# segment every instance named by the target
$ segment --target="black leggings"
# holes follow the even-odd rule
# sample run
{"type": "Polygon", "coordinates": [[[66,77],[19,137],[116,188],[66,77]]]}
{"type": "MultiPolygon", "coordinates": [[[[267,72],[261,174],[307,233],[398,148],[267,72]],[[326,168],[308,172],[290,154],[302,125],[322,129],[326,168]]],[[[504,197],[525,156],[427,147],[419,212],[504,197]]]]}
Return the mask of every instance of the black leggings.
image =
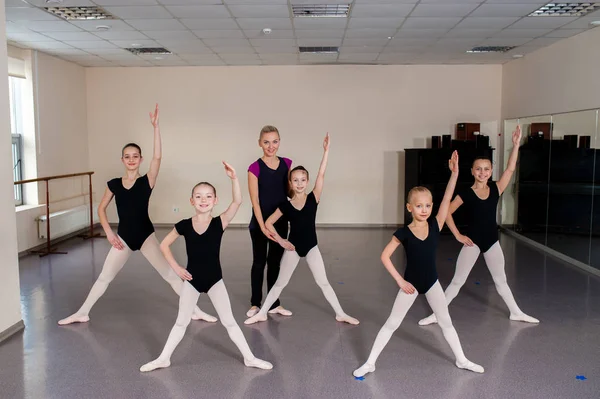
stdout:
{"type": "MultiPolygon", "coordinates": [[[[260,228],[250,229],[250,233],[252,242],[253,260],[251,271],[251,287],[252,291],[251,304],[253,306],[261,307],[262,297],[262,291],[265,265],[267,265],[267,287],[269,292],[279,276],[280,263],[285,249],[276,242],[271,240],[264,235],[260,228]]],[[[280,219],[274,225],[277,232],[282,238],[287,238],[288,230],[288,221],[280,219]]],[[[272,306],[271,309],[278,307],[281,301],[277,300],[272,306]]]]}

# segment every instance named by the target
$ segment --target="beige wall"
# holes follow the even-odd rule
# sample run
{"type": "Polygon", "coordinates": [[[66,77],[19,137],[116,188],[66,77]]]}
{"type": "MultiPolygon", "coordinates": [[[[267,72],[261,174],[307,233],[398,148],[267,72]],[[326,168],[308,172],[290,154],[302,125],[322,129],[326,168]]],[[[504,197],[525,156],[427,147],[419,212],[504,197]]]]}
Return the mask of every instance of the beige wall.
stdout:
{"type": "MultiPolygon", "coordinates": [[[[0,188],[0,220],[2,220],[2,227],[0,231],[0,251],[2,258],[0,265],[0,334],[21,320],[18,262],[17,253],[17,245],[16,222],[14,204],[11,146],[10,134],[9,99],[7,78],[0,81],[0,120],[4,121],[0,126],[0,188]]],[[[7,76],[8,72],[7,46],[1,46],[0,51],[0,75],[7,76]]],[[[3,0],[0,4],[0,42],[5,42],[5,11],[3,0]]]]}
{"type": "MultiPolygon", "coordinates": [[[[160,103],[164,150],[163,167],[149,208],[154,223],[170,223],[190,215],[189,191],[194,183],[204,179],[214,183],[223,201],[219,212],[231,198],[229,183],[219,162],[224,159],[233,164],[241,175],[245,202],[234,222],[247,223],[251,213],[247,192],[246,169],[262,153],[257,144],[258,132],[263,125],[272,124],[278,127],[282,135],[281,155],[289,157],[316,174],[322,153],[322,138],[327,131],[332,135],[332,146],[323,199],[318,217],[318,223],[394,224],[403,222],[402,206],[404,186],[403,158],[397,153],[405,148],[424,147],[429,136],[453,133],[456,122],[482,121],[482,132],[491,136],[492,145],[496,146],[501,107],[501,66],[310,66],[256,67],[142,68],[90,68],[86,70],[90,167],[97,172],[95,184],[98,197],[107,180],[123,173],[120,158],[121,145],[130,141],[139,142],[147,158],[144,172],[151,156],[152,129],[147,116],[156,101],[160,103]],[[172,212],[178,206],[180,213],[172,212]]],[[[110,207],[111,220],[116,221],[114,207],[110,207]]]]}
{"type": "Polygon", "coordinates": [[[600,108],[600,80],[597,75],[600,68],[600,28],[596,28],[556,43],[503,66],[502,93],[502,109],[504,118],[511,118],[558,113],[596,108],[600,108]]]}
{"type": "MultiPolygon", "coordinates": [[[[28,64],[32,92],[33,120],[27,121],[33,133],[25,138],[25,158],[26,170],[23,177],[29,178],[85,172],[89,170],[85,68],[53,57],[43,53],[24,50],[23,54],[28,64]]],[[[88,192],[87,176],[50,182],[50,195],[51,211],[56,211],[83,204],[85,199],[81,194],[88,192]]],[[[44,242],[38,238],[37,217],[45,213],[45,208],[41,206],[21,208],[17,211],[19,246],[20,252],[31,248],[44,242]]],[[[26,195],[26,204],[45,204],[45,184],[41,183],[39,187],[38,199],[26,195]]]]}

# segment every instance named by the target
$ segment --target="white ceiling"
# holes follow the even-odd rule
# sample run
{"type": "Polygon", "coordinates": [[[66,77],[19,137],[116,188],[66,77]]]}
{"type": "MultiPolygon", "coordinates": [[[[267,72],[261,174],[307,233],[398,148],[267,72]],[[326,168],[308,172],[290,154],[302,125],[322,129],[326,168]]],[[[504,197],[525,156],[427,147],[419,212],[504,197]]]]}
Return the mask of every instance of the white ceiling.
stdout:
{"type": "Polygon", "coordinates": [[[549,2],[533,0],[245,0],[63,0],[62,6],[101,6],[120,19],[93,21],[66,21],[39,8],[59,4],[46,4],[45,0],[5,0],[7,41],[17,46],[36,49],[85,66],[161,66],[330,64],[500,64],[508,61],[516,54],[524,55],[591,28],[589,22],[600,19],[600,10],[582,17],[526,17],[529,13],[549,2]],[[291,18],[291,4],[345,4],[351,3],[350,18],[291,18]],[[162,56],[136,56],[123,49],[133,45],[167,47],[174,54],[162,56]],[[340,46],[339,55],[298,54],[298,46],[340,46]],[[505,46],[520,46],[506,53],[469,54],[465,51],[478,45],[505,46]],[[96,30],[97,25],[109,25],[111,29],[103,32],[96,30]],[[272,28],[269,36],[262,33],[262,28],[272,28]]]}

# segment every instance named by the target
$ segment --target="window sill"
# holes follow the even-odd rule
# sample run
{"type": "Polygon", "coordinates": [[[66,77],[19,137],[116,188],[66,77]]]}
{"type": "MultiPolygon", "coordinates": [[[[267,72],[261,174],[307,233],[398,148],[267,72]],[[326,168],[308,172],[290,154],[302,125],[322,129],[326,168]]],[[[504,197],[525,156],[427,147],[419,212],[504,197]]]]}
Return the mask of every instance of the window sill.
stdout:
{"type": "Polygon", "coordinates": [[[15,207],[16,213],[22,212],[33,209],[39,208],[43,208],[45,205],[29,205],[25,204],[27,205],[20,205],[15,207]]]}

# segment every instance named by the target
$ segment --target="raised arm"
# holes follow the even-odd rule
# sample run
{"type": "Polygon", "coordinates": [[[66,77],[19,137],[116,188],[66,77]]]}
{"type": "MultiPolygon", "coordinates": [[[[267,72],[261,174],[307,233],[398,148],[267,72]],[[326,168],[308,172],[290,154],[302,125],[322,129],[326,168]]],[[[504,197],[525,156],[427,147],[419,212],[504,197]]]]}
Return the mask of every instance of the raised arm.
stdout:
{"type": "Polygon", "coordinates": [[[457,151],[454,151],[450,160],[449,161],[449,167],[452,173],[448,183],[436,217],[438,224],[440,231],[444,224],[449,212],[449,208],[453,193],[454,193],[459,171],[458,160],[458,155],[457,151]]]}
{"type": "Polygon", "coordinates": [[[501,177],[497,182],[497,185],[500,196],[508,185],[516,169],[517,160],[521,137],[521,128],[518,124],[516,129],[512,135],[512,139],[513,147],[508,161],[506,170],[503,173],[501,177]]]}
{"type": "Polygon", "coordinates": [[[111,244],[114,247],[119,250],[123,250],[124,246],[122,242],[116,234],[112,230],[108,221],[106,210],[114,195],[112,191],[107,187],[98,207],[98,214],[101,225],[103,228],[106,235],[107,239],[111,244]]]}
{"type": "Polygon", "coordinates": [[[265,224],[262,213],[260,207],[258,181],[258,179],[252,172],[248,171],[248,185],[250,198],[254,214],[255,217],[263,234],[275,242],[274,236],[266,229],[265,224]]]}
{"type": "Polygon", "coordinates": [[[168,263],[178,276],[184,280],[188,281],[192,280],[192,276],[185,268],[181,267],[175,259],[170,248],[170,247],[179,236],[180,236],[175,227],[163,240],[160,245],[160,249],[168,263]]]}
{"type": "Polygon", "coordinates": [[[229,206],[220,216],[222,221],[223,229],[225,229],[234,217],[236,214],[242,202],[242,197],[240,185],[236,173],[235,169],[230,165],[224,161],[223,162],[227,176],[231,179],[232,185],[232,201],[229,206]]]}
{"type": "Polygon", "coordinates": [[[397,248],[400,244],[400,241],[394,236],[390,242],[386,246],[382,252],[381,256],[381,260],[383,264],[387,270],[397,283],[402,290],[408,294],[413,294],[416,290],[412,284],[408,283],[400,274],[396,269],[391,260],[391,257],[397,248]]]}
{"type": "Polygon", "coordinates": [[[148,172],[148,177],[150,185],[153,188],[156,182],[160,167],[162,155],[162,150],[160,130],[159,123],[159,112],[158,103],[156,105],[154,113],[150,112],[150,121],[154,128],[154,137],[153,156],[150,164],[150,168],[148,172]]]}
{"type": "Polygon", "coordinates": [[[318,173],[313,191],[316,201],[319,202],[323,187],[325,173],[327,165],[329,152],[330,140],[329,134],[327,133],[323,143],[324,152],[318,173]]]}

